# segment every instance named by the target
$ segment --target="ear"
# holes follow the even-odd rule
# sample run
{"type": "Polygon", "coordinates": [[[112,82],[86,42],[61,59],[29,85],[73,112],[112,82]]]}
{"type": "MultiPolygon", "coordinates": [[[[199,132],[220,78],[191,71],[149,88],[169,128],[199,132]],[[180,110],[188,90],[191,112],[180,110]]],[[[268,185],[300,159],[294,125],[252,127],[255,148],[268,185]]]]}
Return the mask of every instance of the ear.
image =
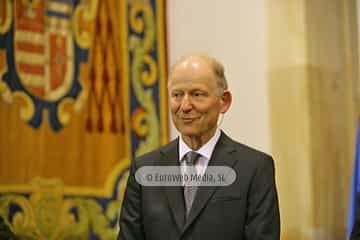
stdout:
{"type": "Polygon", "coordinates": [[[232,96],[230,91],[227,90],[226,89],[221,97],[221,102],[222,106],[221,107],[221,111],[219,112],[223,113],[226,113],[230,107],[230,106],[232,102],[232,96]]]}

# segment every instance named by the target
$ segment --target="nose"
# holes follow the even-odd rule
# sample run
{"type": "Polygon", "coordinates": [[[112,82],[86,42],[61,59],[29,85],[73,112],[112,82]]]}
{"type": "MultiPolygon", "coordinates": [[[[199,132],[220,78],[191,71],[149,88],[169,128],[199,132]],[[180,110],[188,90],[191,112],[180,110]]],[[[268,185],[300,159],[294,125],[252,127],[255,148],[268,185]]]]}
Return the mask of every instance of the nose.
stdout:
{"type": "Polygon", "coordinates": [[[180,108],[183,112],[187,112],[191,110],[192,108],[192,103],[190,97],[189,99],[189,95],[185,95],[182,100],[181,103],[180,108]]]}

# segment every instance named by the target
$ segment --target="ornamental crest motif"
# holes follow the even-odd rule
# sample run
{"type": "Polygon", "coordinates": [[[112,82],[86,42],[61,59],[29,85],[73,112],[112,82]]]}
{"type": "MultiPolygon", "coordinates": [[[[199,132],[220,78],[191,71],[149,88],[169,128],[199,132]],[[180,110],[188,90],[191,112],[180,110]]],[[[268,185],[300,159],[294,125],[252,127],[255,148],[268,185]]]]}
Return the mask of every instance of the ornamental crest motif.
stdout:
{"type": "Polygon", "coordinates": [[[53,0],[3,0],[0,4],[0,48],[0,93],[5,101],[12,103],[17,98],[24,103],[20,111],[20,117],[35,129],[41,126],[44,111],[48,112],[49,125],[55,131],[59,131],[69,120],[70,116],[67,105],[72,104],[78,111],[86,98],[86,90],[81,80],[80,71],[80,64],[87,62],[91,38],[91,22],[95,16],[97,1],[53,0]]]}

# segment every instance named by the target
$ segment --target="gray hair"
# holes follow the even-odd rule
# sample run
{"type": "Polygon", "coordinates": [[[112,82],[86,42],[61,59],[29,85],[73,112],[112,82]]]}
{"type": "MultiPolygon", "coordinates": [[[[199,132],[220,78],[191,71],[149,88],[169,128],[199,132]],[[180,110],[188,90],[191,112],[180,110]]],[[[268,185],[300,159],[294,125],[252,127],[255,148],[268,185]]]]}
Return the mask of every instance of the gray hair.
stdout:
{"type": "Polygon", "coordinates": [[[228,84],[225,75],[224,67],[221,62],[217,60],[217,59],[206,54],[190,54],[192,55],[188,55],[181,57],[175,64],[174,63],[170,69],[169,74],[168,89],[170,86],[170,78],[171,74],[176,66],[177,66],[181,63],[190,58],[195,57],[199,58],[203,60],[207,63],[209,64],[215,75],[216,79],[216,87],[215,94],[219,96],[223,94],[224,90],[228,90],[228,84]]]}

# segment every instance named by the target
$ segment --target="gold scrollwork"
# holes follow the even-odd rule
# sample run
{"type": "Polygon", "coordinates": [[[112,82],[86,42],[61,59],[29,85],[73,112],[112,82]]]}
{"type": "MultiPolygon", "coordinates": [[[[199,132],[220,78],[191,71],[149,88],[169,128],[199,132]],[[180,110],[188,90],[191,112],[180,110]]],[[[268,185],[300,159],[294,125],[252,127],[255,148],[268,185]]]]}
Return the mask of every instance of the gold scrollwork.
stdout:
{"type": "Polygon", "coordinates": [[[111,227],[110,222],[116,222],[121,203],[121,200],[116,199],[108,203],[105,210],[96,200],[89,198],[64,198],[64,187],[62,182],[58,180],[41,179],[37,178],[32,182],[33,190],[29,199],[19,194],[6,194],[0,197],[0,215],[4,217],[5,221],[16,235],[19,239],[50,240],[73,239],[88,239],[89,235],[90,229],[101,239],[115,239],[119,229],[118,227],[111,227]],[[11,222],[8,219],[10,209],[10,205],[15,206],[19,209],[13,216],[11,222]]]}
{"type": "Polygon", "coordinates": [[[10,205],[14,205],[21,209],[21,211],[15,213],[13,217],[12,222],[9,222],[7,218],[4,217],[5,221],[10,227],[15,234],[20,237],[31,239],[39,239],[39,235],[36,230],[35,222],[33,221],[34,217],[34,212],[28,200],[24,197],[20,195],[12,194],[11,194],[0,197],[0,216],[9,216],[10,205]]]}
{"type": "Polygon", "coordinates": [[[81,48],[88,48],[91,46],[92,38],[92,31],[88,29],[86,30],[82,29],[81,25],[85,23],[88,24],[92,22],[95,18],[97,14],[98,4],[98,0],[82,0],[80,4],[77,7],[74,12],[72,23],[74,36],[77,43],[81,48]]]}
{"type": "Polygon", "coordinates": [[[138,148],[135,153],[137,155],[143,154],[159,146],[160,142],[159,140],[160,128],[153,95],[153,89],[144,89],[143,85],[147,86],[147,84],[154,85],[156,80],[157,71],[156,62],[152,59],[148,53],[150,51],[154,48],[155,36],[155,29],[154,14],[149,2],[145,1],[134,1],[129,3],[130,5],[130,26],[135,33],[139,33],[144,32],[144,38],[142,39],[135,35],[129,36],[131,50],[134,56],[133,61],[131,64],[131,75],[132,83],[135,95],[141,105],[147,114],[143,117],[142,122],[146,122],[148,126],[152,127],[148,129],[146,139],[140,142],[138,148]],[[150,72],[148,72],[144,69],[144,64],[148,64],[150,72]]]}
{"type": "MultiPolygon", "coordinates": [[[[25,122],[29,121],[33,116],[35,112],[35,108],[34,104],[31,99],[26,93],[18,91],[12,92],[10,90],[5,82],[0,81],[0,93],[1,93],[4,100],[9,103],[17,102],[20,106],[20,112],[19,112],[21,120],[25,122]]],[[[0,76],[1,78],[1,73],[0,76]]]]}
{"type": "Polygon", "coordinates": [[[71,114],[71,113],[67,110],[71,108],[68,106],[72,106],[74,105],[74,101],[70,98],[64,98],[59,104],[57,111],[58,118],[61,124],[66,125],[70,122],[71,114]]]}
{"type": "Polygon", "coordinates": [[[146,121],[149,126],[151,126],[151,128],[149,128],[148,135],[145,141],[140,141],[138,148],[136,151],[136,156],[143,155],[143,154],[152,150],[160,145],[160,134],[159,123],[154,102],[152,91],[148,90],[147,94],[145,94],[145,99],[148,99],[148,101],[144,106],[148,113],[146,121]]]}
{"type": "Polygon", "coordinates": [[[133,4],[130,10],[129,16],[129,20],[130,26],[134,32],[138,33],[142,33],[144,30],[144,21],[139,15],[140,12],[148,12],[149,10],[147,4],[144,2],[141,2],[133,4]]]}
{"type": "Polygon", "coordinates": [[[147,118],[147,113],[145,112],[143,108],[137,108],[132,114],[132,128],[139,137],[145,137],[149,131],[149,126],[146,121],[148,117],[147,118]]]}
{"type": "Polygon", "coordinates": [[[5,0],[0,3],[0,7],[3,7],[5,10],[5,14],[3,11],[4,16],[1,16],[0,17],[0,33],[3,33],[7,32],[10,28],[12,20],[12,9],[11,0],[5,0]],[[1,18],[3,17],[3,19],[1,18]]]}
{"type": "Polygon", "coordinates": [[[144,52],[147,52],[152,50],[154,45],[155,36],[156,30],[155,32],[154,14],[151,7],[148,2],[142,1],[135,1],[135,2],[131,4],[129,22],[131,28],[134,32],[139,33],[145,32],[144,39],[142,39],[142,43],[141,44],[144,52]],[[143,20],[140,16],[140,13],[143,13],[143,20]]]}
{"type": "Polygon", "coordinates": [[[16,101],[18,99],[20,101],[22,101],[26,104],[22,106],[21,105],[20,114],[20,118],[24,121],[29,121],[33,116],[35,111],[35,107],[30,97],[26,94],[24,92],[16,91],[17,92],[13,92],[14,101],[16,101]]]}
{"type": "Polygon", "coordinates": [[[88,98],[88,87],[84,80],[86,79],[86,75],[85,72],[87,71],[86,66],[86,64],[82,63],[80,63],[79,69],[80,69],[79,73],[79,77],[78,77],[80,85],[82,90],[79,95],[76,99],[74,105],[74,111],[78,113],[81,112],[81,111],[86,103],[88,98]]]}
{"type": "Polygon", "coordinates": [[[149,87],[155,84],[157,77],[158,72],[157,69],[157,65],[155,61],[151,56],[147,54],[147,55],[144,56],[144,63],[146,63],[149,67],[149,71],[143,71],[141,77],[142,81],[145,86],[149,87]]]}
{"type": "Polygon", "coordinates": [[[32,100],[31,99],[28,95],[23,92],[18,91],[12,92],[9,88],[5,81],[4,83],[3,77],[7,70],[6,56],[4,50],[0,50],[0,93],[5,101],[6,102],[11,103],[15,101],[19,101],[20,103],[20,117],[24,122],[28,121],[32,118],[35,111],[35,107],[32,100]]]}

